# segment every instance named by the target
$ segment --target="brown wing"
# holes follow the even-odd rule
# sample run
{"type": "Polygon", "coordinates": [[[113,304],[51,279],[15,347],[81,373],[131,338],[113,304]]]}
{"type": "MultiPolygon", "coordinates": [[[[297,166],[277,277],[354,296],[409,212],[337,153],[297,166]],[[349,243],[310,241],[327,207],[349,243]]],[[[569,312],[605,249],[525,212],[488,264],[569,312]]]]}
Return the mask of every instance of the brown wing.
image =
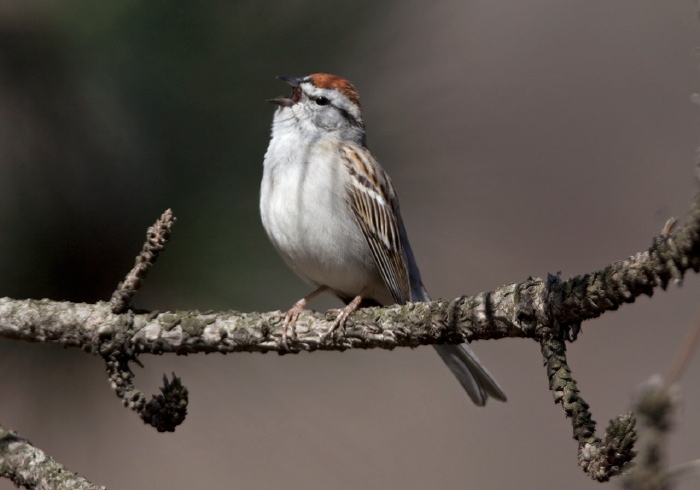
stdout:
{"type": "Polygon", "coordinates": [[[397,198],[392,184],[386,172],[381,168],[372,154],[365,148],[358,145],[341,145],[340,154],[350,174],[350,183],[347,188],[347,198],[351,205],[358,223],[366,239],[380,274],[396,302],[401,304],[410,300],[410,289],[407,257],[400,233],[400,216],[397,198]]]}

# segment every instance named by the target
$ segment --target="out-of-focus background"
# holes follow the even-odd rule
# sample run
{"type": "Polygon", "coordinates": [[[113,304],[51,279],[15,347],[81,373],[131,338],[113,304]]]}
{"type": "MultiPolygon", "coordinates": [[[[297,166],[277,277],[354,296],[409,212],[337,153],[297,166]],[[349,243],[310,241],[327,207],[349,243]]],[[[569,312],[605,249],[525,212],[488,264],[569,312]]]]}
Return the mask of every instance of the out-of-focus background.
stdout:
{"type": "MultiPolygon", "coordinates": [[[[565,277],[591,271],[645,249],[669,216],[683,216],[696,189],[694,163],[700,140],[700,110],[690,99],[700,86],[699,59],[700,31],[693,1],[611,0],[604,2],[458,0],[331,3],[314,0],[287,2],[108,2],[48,1],[0,2],[0,296],[93,302],[106,299],[132,264],[148,226],[169,206],[179,219],[172,240],[135,301],[138,307],[152,309],[283,310],[310,290],[284,266],[267,240],[258,218],[258,191],[273,109],[264,99],[289,93],[273,76],[331,72],[354,80],[362,96],[370,146],[395,181],[408,231],[427,286],[433,296],[451,298],[558,271],[565,277]]],[[[521,339],[474,344],[474,348],[507,390],[510,402],[476,409],[431,349],[276,355],[144,357],[145,369],[136,368],[138,385],[149,393],[156,391],[163,373],[175,371],[191,389],[188,419],[174,434],[158,434],[122,406],[108,386],[101,361],[75,350],[0,340],[0,422],[25,436],[69,468],[108,488],[367,489],[483,488],[496,489],[599,488],[578,468],[570,424],[552,401],[537,345],[521,339]]],[[[683,284],[584,324],[582,337],[569,348],[571,366],[602,430],[611,417],[628,410],[635,387],[652,374],[665,372],[698,308],[699,278],[691,274],[683,284]]],[[[700,457],[700,360],[695,359],[686,374],[679,420],[670,443],[671,464],[700,457]]],[[[314,303],[317,310],[338,305],[329,298],[314,303]]],[[[697,488],[698,479],[686,481],[677,488],[697,488]]]]}

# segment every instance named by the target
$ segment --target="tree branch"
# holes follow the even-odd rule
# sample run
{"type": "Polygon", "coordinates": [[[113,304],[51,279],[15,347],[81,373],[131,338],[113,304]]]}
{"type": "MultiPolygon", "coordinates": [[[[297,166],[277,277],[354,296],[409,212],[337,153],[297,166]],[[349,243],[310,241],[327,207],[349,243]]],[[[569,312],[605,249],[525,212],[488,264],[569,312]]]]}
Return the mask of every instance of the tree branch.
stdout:
{"type": "Polygon", "coordinates": [[[47,455],[41,450],[33,446],[29,441],[6,429],[0,425],[0,477],[9,478],[15,485],[33,489],[46,490],[60,489],[83,490],[103,490],[107,487],[98,486],[71,472],[47,455]]]}
{"type": "MultiPolygon", "coordinates": [[[[640,295],[651,296],[656,287],[666,288],[671,280],[680,282],[686,270],[700,270],[700,193],[695,198],[688,223],[674,234],[657,236],[648,250],[594,272],[564,280],[554,275],[546,279],[529,278],[520,283],[504,285],[493,291],[455,299],[360,309],[351,316],[344,331],[336,331],[329,342],[321,342],[321,338],[333,321],[335,313],[303,312],[298,319],[295,333],[288,342],[292,351],[334,350],[407,347],[443,343],[459,343],[508,337],[532,338],[539,341],[551,335],[551,330],[564,329],[566,336],[575,338],[581,322],[634,301],[640,295]]],[[[173,352],[177,354],[251,352],[286,351],[281,342],[283,315],[280,311],[262,313],[178,311],[113,314],[110,304],[102,302],[92,304],[0,298],[0,338],[57,344],[66,347],[78,347],[87,352],[104,356],[128,346],[135,354],[173,352]]]]}
{"type": "Polygon", "coordinates": [[[648,250],[594,272],[565,280],[551,275],[545,279],[531,277],[520,283],[504,285],[493,291],[454,299],[359,310],[350,317],[344,331],[336,331],[328,341],[322,340],[334,318],[334,313],[305,312],[300,315],[286,348],[282,341],[283,314],[279,311],[263,313],[178,311],[174,312],[138,312],[125,310],[145,273],[163,248],[175,219],[169,211],[149,230],[146,242],[135,267],[115,293],[111,303],[79,304],[41,300],[0,299],[0,338],[52,343],[77,348],[104,357],[112,386],[125,405],[138,412],[143,420],[161,430],[173,430],[185,418],[188,391],[174,374],[172,382],[165,378],[162,393],[147,403],[144,395],[133,387],[133,374],[128,363],[138,361],[138,355],[172,352],[181,355],[200,353],[264,352],[275,351],[281,354],[301,351],[409,347],[430,344],[459,343],[508,337],[530,338],[540,343],[555,401],[561,404],[572,423],[579,450],[579,462],[593,479],[603,481],[620,472],[633,457],[632,447],[637,437],[632,416],[626,413],[612,421],[602,438],[595,435],[595,425],[588,406],[579,393],[566,359],[565,341],[575,341],[582,322],[634,301],[640,295],[652,295],[656,287],[666,288],[671,281],[680,283],[686,270],[700,270],[700,197],[695,197],[687,224],[671,235],[673,225],[667,225],[648,250]]]}

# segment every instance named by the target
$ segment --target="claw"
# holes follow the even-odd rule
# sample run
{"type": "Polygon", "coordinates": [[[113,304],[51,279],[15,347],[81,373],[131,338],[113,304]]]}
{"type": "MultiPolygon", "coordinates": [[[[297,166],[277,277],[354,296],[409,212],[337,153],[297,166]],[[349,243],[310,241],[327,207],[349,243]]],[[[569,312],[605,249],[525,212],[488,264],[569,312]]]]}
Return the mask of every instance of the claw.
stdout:
{"type": "Polygon", "coordinates": [[[292,335],[295,335],[294,328],[299,315],[304,309],[307,303],[321,293],[327,289],[327,286],[321,286],[305,297],[296,302],[286,313],[282,329],[281,346],[283,351],[291,351],[289,344],[289,332],[291,329],[292,335]]]}
{"type": "Polygon", "coordinates": [[[289,339],[289,331],[291,330],[293,336],[295,333],[294,328],[299,315],[303,310],[306,302],[302,303],[302,299],[292,306],[288,312],[286,313],[282,329],[281,347],[288,352],[290,349],[288,341],[289,339]]]}
{"type": "Polygon", "coordinates": [[[339,327],[345,329],[345,324],[350,315],[358,309],[363,297],[362,293],[357,296],[343,308],[338,310],[328,310],[331,311],[339,311],[338,315],[329,329],[321,336],[320,341],[321,343],[325,343],[331,334],[339,327]]]}

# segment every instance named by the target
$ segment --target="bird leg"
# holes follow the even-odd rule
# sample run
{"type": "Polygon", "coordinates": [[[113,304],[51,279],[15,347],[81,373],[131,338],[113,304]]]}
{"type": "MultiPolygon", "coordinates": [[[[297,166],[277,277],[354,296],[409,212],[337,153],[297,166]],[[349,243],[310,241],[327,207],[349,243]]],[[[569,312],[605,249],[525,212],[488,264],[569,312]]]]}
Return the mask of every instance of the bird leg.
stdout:
{"type": "Polygon", "coordinates": [[[362,301],[363,296],[367,294],[369,288],[366,287],[361,290],[359,294],[342,309],[330,310],[328,311],[337,311],[338,315],[329,329],[325,332],[321,338],[321,343],[325,342],[332,333],[338,328],[345,328],[345,323],[351,314],[357,310],[362,301]]]}
{"type": "Polygon", "coordinates": [[[295,303],[286,313],[282,329],[282,339],[281,344],[285,350],[289,350],[288,341],[288,333],[291,328],[293,334],[294,333],[294,329],[298,316],[302,312],[309,301],[310,301],[320,294],[328,289],[325,285],[320,287],[295,303]]]}

